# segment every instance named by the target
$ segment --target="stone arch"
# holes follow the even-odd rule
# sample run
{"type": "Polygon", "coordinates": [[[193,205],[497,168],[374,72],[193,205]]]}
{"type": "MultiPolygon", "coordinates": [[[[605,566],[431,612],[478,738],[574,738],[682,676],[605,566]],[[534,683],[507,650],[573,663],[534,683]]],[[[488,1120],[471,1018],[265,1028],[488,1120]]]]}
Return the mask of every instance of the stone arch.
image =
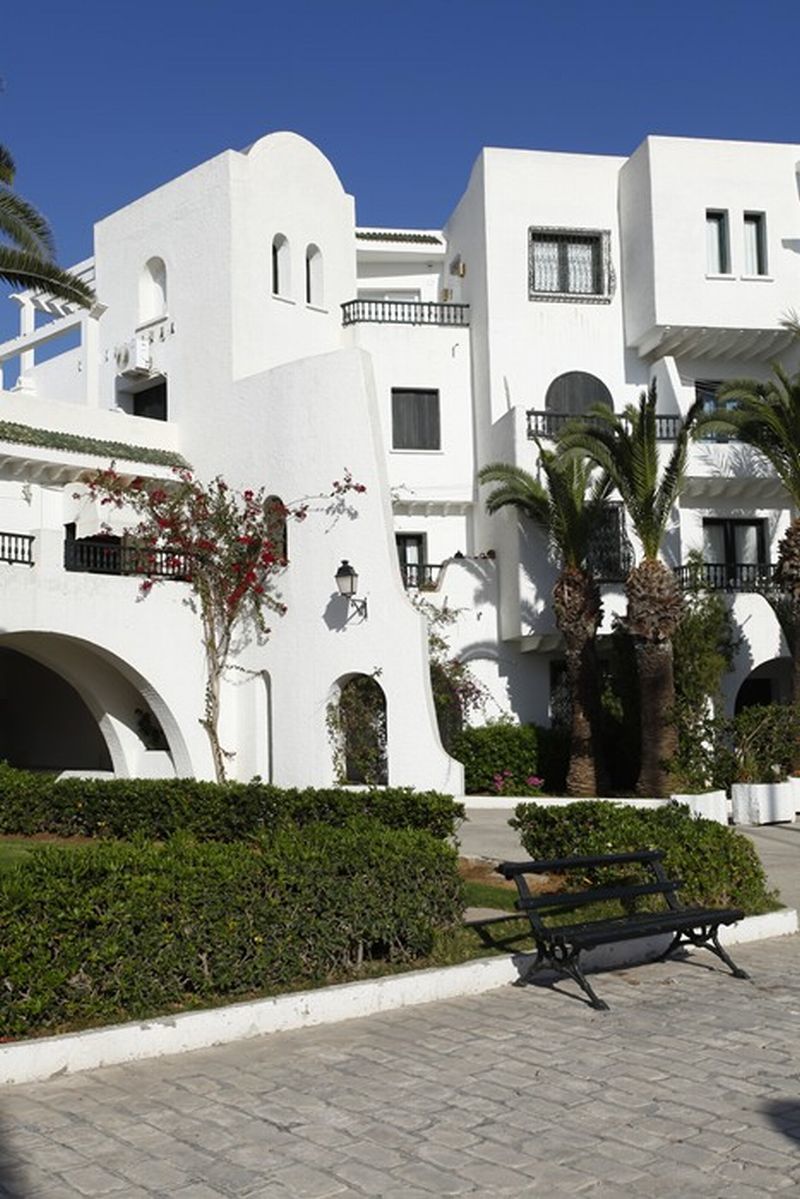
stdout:
{"type": "Polygon", "coordinates": [[[284,234],[278,233],[273,238],[271,250],[271,287],[273,295],[287,297],[291,294],[291,267],[289,242],[284,234]]]}
{"type": "Polygon", "coordinates": [[[28,658],[56,676],[80,698],[81,703],[94,720],[107,752],[112,771],[121,777],[141,775],[157,777],[193,774],[189,753],[176,719],[162,697],[143,676],[118,656],[86,640],[54,632],[19,631],[0,635],[0,650],[7,649],[28,658]]]}
{"type": "Polygon", "coordinates": [[[374,675],[355,672],[341,677],[335,684],[329,708],[329,725],[333,737],[336,771],[343,782],[386,786],[388,782],[388,728],[386,695],[374,675]]]}
{"type": "Polygon", "coordinates": [[[167,275],[165,263],[162,258],[156,256],[150,258],[145,264],[140,275],[139,286],[139,325],[167,316],[167,275]]]}
{"type": "Polygon", "coordinates": [[[594,406],[599,404],[613,409],[612,396],[605,384],[597,377],[589,373],[581,371],[569,371],[555,378],[548,387],[545,398],[545,411],[563,415],[584,415],[594,406]]]}
{"type": "Polygon", "coordinates": [[[791,700],[792,674],[792,661],[786,657],[775,657],[758,665],[742,680],[736,694],[733,713],[738,714],[744,707],[773,703],[788,704],[791,700]]]}
{"type": "Polygon", "coordinates": [[[309,244],[306,249],[305,258],[305,299],[307,304],[319,307],[323,305],[324,297],[323,257],[319,248],[316,244],[309,244]]]}
{"type": "Polygon", "coordinates": [[[275,495],[268,495],[264,502],[268,517],[268,526],[271,540],[279,557],[288,562],[288,528],[286,508],[281,498],[275,495]]]}

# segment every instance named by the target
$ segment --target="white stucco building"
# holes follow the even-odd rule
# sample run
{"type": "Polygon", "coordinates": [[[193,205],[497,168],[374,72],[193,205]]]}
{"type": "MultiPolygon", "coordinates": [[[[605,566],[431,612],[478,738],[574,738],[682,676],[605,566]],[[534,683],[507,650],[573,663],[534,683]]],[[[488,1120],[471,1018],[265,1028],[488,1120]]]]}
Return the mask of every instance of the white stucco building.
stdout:
{"type": "MultiPolygon", "coordinates": [[[[325,713],[348,678],[374,675],[386,696],[389,782],[461,791],[462,772],[440,747],[428,681],[425,625],[408,594],[460,611],[449,639],[488,688],[487,715],[547,723],[559,643],[548,601],[554,572],[541,539],[508,513],[487,518],[475,482],[478,467],[500,459],[536,469],[532,431],[547,439],[564,415],[603,399],[621,409],[655,378],[666,446],[676,417],[725,379],[765,375],[777,355],[795,369],[799,357],[779,319],[800,301],[800,146],[649,138],[628,158],[488,149],[477,160],[460,203],[442,230],[369,229],[356,226],[355,204],[322,154],[300,136],[278,132],[239,152],[227,151],[96,224],[94,257],[80,266],[101,301],[91,314],[19,294],[20,336],[0,347],[0,364],[20,360],[20,380],[0,394],[0,574],[0,757],[34,767],[211,777],[211,758],[201,726],[203,664],[198,628],[181,582],[167,581],[140,604],[123,545],[100,535],[102,517],[79,493],[81,476],[114,458],[120,471],[170,478],[169,460],[180,454],[203,478],[220,473],[235,487],[266,485],[285,502],[326,491],[346,466],[367,488],[354,519],[313,518],[290,529],[289,566],[279,583],[288,610],[267,645],[244,645],[224,698],[223,742],[234,754],[232,774],[289,784],[329,784],[335,767],[325,713]],[[333,576],[343,558],[355,564],[368,614],[356,614],[337,593],[333,576]]],[[[668,561],[678,569],[692,549],[704,550],[711,580],[727,590],[744,637],[726,697],[781,698],[787,684],[787,650],[769,606],[751,585],[769,566],[790,516],[786,498],[760,462],[734,441],[694,444],[687,483],[667,544],[668,561]]],[[[607,541],[606,614],[621,610],[626,535],[622,519],[607,541]]]]}

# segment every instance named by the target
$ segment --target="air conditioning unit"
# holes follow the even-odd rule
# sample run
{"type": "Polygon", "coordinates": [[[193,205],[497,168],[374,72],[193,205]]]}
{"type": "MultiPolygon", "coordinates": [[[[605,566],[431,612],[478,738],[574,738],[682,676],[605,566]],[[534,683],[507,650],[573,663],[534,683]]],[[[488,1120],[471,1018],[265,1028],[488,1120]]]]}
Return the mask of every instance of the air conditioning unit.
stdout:
{"type": "Polygon", "coordinates": [[[117,347],[114,352],[115,361],[118,373],[128,378],[138,378],[147,377],[152,371],[152,361],[149,340],[144,336],[139,335],[117,347]]]}

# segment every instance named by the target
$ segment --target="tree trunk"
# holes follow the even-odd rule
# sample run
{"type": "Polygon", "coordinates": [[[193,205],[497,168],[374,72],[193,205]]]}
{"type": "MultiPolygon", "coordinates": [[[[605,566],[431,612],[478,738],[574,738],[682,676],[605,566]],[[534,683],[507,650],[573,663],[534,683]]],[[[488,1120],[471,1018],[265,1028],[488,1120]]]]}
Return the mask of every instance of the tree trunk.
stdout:
{"type": "Polygon", "coordinates": [[[566,648],[566,668],[571,700],[570,760],[566,783],[567,795],[577,797],[593,797],[597,795],[597,785],[595,765],[594,744],[591,715],[592,711],[592,678],[591,645],[587,642],[580,648],[566,648]]]}
{"type": "Polygon", "coordinates": [[[562,572],[554,587],[553,602],[556,621],[565,638],[567,676],[571,701],[570,761],[566,783],[567,793],[571,796],[597,796],[597,782],[595,766],[597,746],[593,726],[599,707],[599,698],[594,641],[602,615],[599,590],[592,578],[577,568],[569,567],[562,572]]]}
{"type": "Polygon", "coordinates": [[[675,701],[672,646],[671,640],[653,641],[637,637],[634,642],[640,686],[641,763],[636,794],[645,797],[665,797],[670,795],[672,780],[667,764],[677,752],[677,734],[672,714],[675,701]]]}

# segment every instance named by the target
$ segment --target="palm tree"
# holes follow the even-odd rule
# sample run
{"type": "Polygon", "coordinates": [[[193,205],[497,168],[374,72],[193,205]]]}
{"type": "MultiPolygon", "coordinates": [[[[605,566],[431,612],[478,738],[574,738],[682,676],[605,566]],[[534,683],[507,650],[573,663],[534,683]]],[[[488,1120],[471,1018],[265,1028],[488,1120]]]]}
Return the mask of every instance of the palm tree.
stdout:
{"type": "Polygon", "coordinates": [[[48,222],[36,209],[13,190],[15,171],[14,161],[8,150],[0,144],[0,235],[4,240],[0,245],[0,278],[13,286],[42,292],[87,308],[95,302],[94,292],[83,280],[56,265],[54,241],[48,222]]]}
{"type": "Polygon", "coordinates": [[[561,570],[553,591],[553,605],[556,622],[565,640],[567,676],[571,699],[570,761],[567,778],[567,794],[578,796],[597,796],[596,745],[593,731],[599,709],[599,690],[594,641],[603,614],[599,588],[588,567],[587,562],[591,533],[601,518],[609,488],[607,478],[579,459],[558,457],[537,442],[544,484],[520,467],[503,463],[488,464],[479,473],[479,482],[499,484],[486,500],[487,510],[492,514],[509,505],[534,522],[547,535],[560,560],[561,570]]]}
{"type": "Polygon", "coordinates": [[[690,431],[698,407],[695,403],[682,423],[667,462],[662,467],[657,436],[656,389],[654,384],[641,395],[637,405],[629,405],[622,414],[600,406],[593,408],[590,421],[567,429],[560,440],[562,452],[584,454],[605,472],[620,495],[642,548],[643,558],[630,572],[626,581],[627,609],[625,624],[635,647],[640,692],[641,762],[637,790],[640,795],[661,796],[671,793],[668,763],[677,752],[677,736],[673,713],[675,700],[672,638],[682,613],[682,595],[674,573],[659,558],[670,516],[683,480],[690,431]]]}
{"type": "MultiPolygon", "coordinates": [[[[792,655],[792,701],[800,704],[800,373],[791,376],[778,364],[773,364],[773,378],[763,382],[750,379],[732,380],[722,386],[717,393],[717,408],[699,417],[697,429],[733,433],[738,440],[750,446],[767,459],[790,499],[796,515],[778,547],[778,561],[774,579],[776,590],[768,591],[767,596],[779,619],[792,655]]],[[[786,327],[800,329],[796,317],[783,322],[786,327]]],[[[800,769],[800,745],[796,753],[795,769],[800,769]]]]}

